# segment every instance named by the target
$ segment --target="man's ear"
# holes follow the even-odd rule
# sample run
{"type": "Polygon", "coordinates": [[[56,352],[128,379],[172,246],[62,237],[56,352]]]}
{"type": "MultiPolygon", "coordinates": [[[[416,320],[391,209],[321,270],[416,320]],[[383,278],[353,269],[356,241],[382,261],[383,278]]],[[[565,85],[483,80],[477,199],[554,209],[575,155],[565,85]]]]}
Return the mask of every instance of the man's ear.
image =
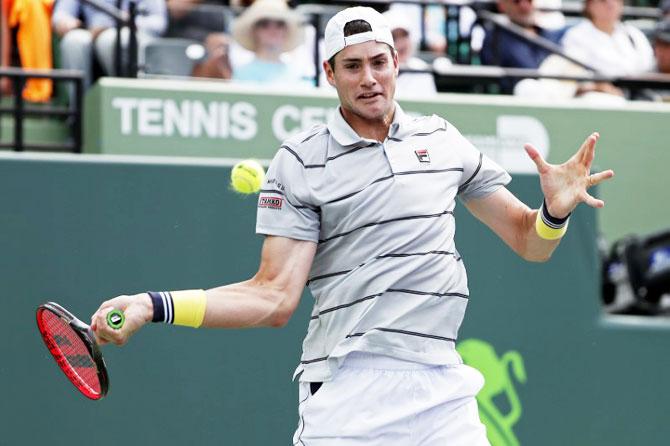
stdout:
{"type": "Polygon", "coordinates": [[[392,49],[392,57],[395,71],[396,77],[399,75],[399,65],[398,52],[394,49],[392,49]]]}
{"type": "Polygon", "coordinates": [[[323,68],[324,72],[326,75],[327,80],[331,86],[335,87],[334,72],[334,71],[330,64],[327,60],[323,60],[323,68]]]}

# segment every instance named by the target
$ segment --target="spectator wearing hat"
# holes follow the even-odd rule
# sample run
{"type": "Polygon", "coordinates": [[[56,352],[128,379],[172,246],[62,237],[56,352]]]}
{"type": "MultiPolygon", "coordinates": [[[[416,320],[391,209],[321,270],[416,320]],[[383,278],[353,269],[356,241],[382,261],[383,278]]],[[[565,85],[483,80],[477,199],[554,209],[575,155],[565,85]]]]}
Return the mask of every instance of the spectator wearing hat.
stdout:
{"type": "Polygon", "coordinates": [[[650,71],[653,66],[653,51],[647,37],[638,29],[631,25],[622,23],[621,19],[623,12],[623,0],[585,0],[583,14],[587,18],[567,31],[562,41],[562,45],[567,53],[589,65],[601,73],[612,76],[633,75],[650,71]]]}
{"type": "Polygon", "coordinates": [[[388,22],[392,33],[400,67],[400,73],[397,79],[396,90],[398,95],[427,96],[434,95],[437,91],[433,74],[429,72],[403,72],[403,70],[430,70],[430,65],[414,55],[419,43],[417,36],[412,31],[405,16],[396,10],[390,10],[383,14],[388,22]]]}
{"type": "Polygon", "coordinates": [[[282,61],[281,55],[298,47],[304,40],[304,32],[301,25],[300,16],[291,10],[284,0],[257,0],[249,7],[233,22],[232,35],[235,41],[244,48],[254,53],[250,62],[234,67],[233,80],[266,83],[281,83],[294,86],[298,83],[310,84],[293,65],[282,61]]]}

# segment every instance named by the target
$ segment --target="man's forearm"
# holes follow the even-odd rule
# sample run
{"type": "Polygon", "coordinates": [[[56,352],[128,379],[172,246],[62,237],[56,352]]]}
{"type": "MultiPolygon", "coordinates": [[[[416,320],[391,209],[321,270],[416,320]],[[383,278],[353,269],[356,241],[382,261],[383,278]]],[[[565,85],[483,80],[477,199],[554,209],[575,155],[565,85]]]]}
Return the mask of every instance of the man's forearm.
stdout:
{"type": "Polygon", "coordinates": [[[518,254],[526,260],[536,262],[543,262],[548,260],[560,242],[560,238],[553,240],[547,240],[540,237],[537,232],[536,227],[536,222],[538,214],[541,210],[536,210],[528,209],[523,218],[523,228],[520,232],[523,238],[518,247],[518,254]]]}
{"type": "Polygon", "coordinates": [[[230,328],[265,327],[277,327],[285,325],[293,311],[293,306],[287,292],[261,284],[252,279],[247,281],[219,287],[207,290],[207,306],[202,327],[230,328]]]}

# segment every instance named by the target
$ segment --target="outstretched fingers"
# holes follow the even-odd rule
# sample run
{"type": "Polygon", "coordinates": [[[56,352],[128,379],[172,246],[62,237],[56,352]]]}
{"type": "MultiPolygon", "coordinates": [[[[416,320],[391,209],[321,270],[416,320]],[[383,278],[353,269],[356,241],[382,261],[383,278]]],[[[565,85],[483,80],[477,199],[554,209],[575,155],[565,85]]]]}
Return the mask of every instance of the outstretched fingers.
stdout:
{"type": "Polygon", "coordinates": [[[590,169],[592,163],[595,155],[595,146],[600,136],[598,132],[595,132],[590,135],[586,139],[578,151],[578,155],[579,159],[584,166],[588,169],[590,169]]]}
{"type": "Polygon", "coordinates": [[[588,181],[588,186],[590,187],[599,184],[603,181],[611,178],[614,176],[614,172],[611,170],[607,170],[605,171],[590,175],[588,181]]]}
{"type": "Polygon", "coordinates": [[[546,173],[549,169],[549,165],[546,162],[542,157],[538,150],[532,145],[532,144],[528,143],[524,145],[524,148],[531,159],[535,164],[539,173],[542,174],[546,173]]]}
{"type": "Polygon", "coordinates": [[[582,201],[589,206],[596,208],[600,208],[604,207],[605,204],[603,200],[597,199],[586,192],[584,192],[582,196],[582,201]]]}

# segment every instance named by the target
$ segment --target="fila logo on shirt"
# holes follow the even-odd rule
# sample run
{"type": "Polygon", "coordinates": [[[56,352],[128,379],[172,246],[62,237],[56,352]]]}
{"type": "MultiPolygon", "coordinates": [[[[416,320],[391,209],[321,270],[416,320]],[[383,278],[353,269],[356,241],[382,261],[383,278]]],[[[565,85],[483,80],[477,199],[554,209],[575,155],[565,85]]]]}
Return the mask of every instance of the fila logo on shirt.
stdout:
{"type": "Polygon", "coordinates": [[[283,203],[283,199],[279,197],[267,196],[260,196],[258,207],[261,208],[266,208],[278,210],[282,208],[283,203]]]}
{"type": "Polygon", "coordinates": [[[414,151],[420,163],[430,163],[430,157],[427,149],[418,149],[414,151]]]}

